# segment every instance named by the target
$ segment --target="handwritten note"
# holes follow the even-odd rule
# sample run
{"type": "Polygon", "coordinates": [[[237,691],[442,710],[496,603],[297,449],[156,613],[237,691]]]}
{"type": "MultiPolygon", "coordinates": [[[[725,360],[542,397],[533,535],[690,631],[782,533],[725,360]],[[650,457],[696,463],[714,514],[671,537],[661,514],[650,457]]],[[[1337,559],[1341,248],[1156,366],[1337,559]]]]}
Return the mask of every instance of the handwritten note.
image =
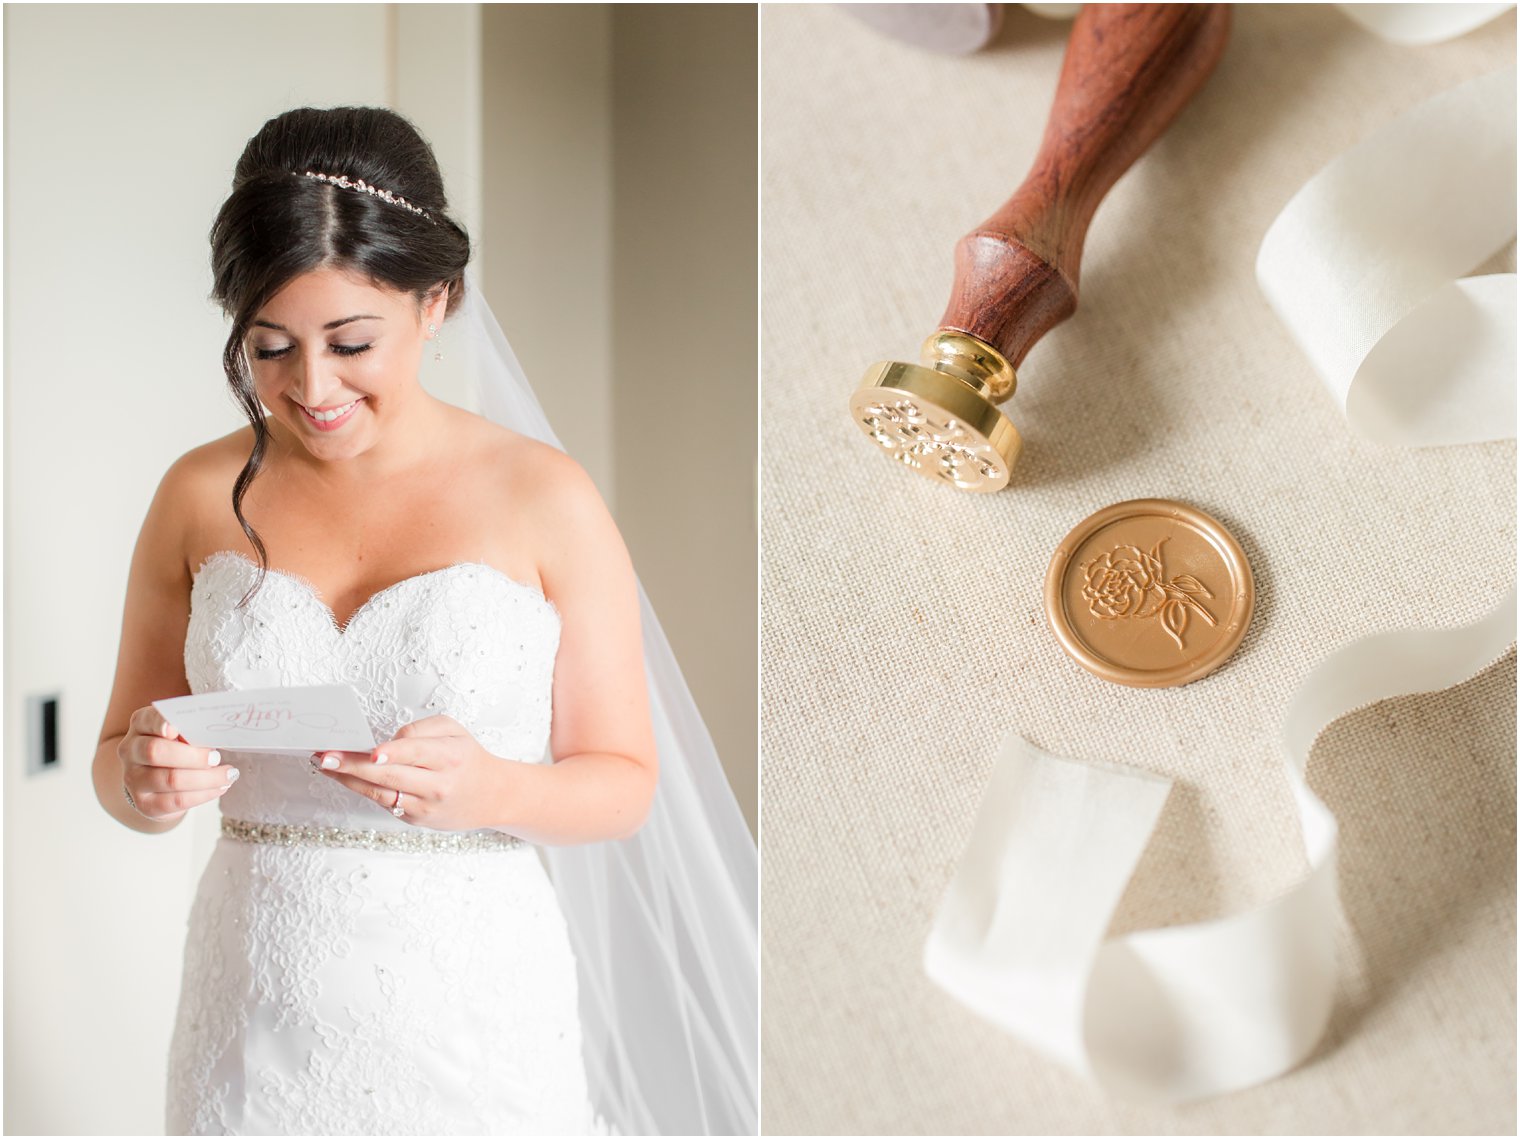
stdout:
{"type": "Polygon", "coordinates": [[[305,755],[320,750],[369,751],[377,744],[354,690],[346,684],[329,685],[224,691],[159,700],[152,703],[191,745],[223,750],[305,755]]]}

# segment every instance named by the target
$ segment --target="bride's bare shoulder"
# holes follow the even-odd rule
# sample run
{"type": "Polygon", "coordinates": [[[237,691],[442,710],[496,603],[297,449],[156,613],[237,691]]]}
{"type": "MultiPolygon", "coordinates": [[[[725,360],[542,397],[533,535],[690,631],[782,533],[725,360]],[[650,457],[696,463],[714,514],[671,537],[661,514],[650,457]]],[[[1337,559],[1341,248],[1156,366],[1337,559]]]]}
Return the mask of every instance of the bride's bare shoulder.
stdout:
{"type": "Polygon", "coordinates": [[[483,439],[484,468],[489,470],[490,486],[482,489],[513,508],[502,513],[510,549],[533,549],[546,584],[566,561],[589,559],[603,561],[621,556],[622,540],[594,480],[578,462],[555,447],[487,422],[483,439]]]}
{"type": "Polygon", "coordinates": [[[252,432],[250,427],[188,450],[171,464],[161,478],[143,522],[133,563],[163,581],[183,587],[193,569],[191,553],[202,537],[216,525],[218,512],[227,510],[231,488],[251,449],[252,432]]]}
{"type": "Polygon", "coordinates": [[[542,590],[562,611],[607,615],[603,604],[615,607],[632,598],[633,572],[623,538],[593,479],[579,463],[558,449],[495,426],[486,437],[491,486],[481,489],[511,509],[500,510],[504,547],[514,558],[525,553],[532,559],[542,590]],[[621,599],[615,606],[608,598],[621,599]]]}
{"type": "Polygon", "coordinates": [[[511,492],[518,503],[536,510],[559,511],[582,501],[593,501],[599,505],[602,500],[589,475],[579,463],[559,449],[478,417],[480,453],[500,489],[511,492]]]}
{"type": "Polygon", "coordinates": [[[253,441],[252,427],[244,427],[188,450],[171,464],[162,480],[160,492],[170,494],[181,507],[190,507],[213,499],[217,502],[225,501],[235,479],[249,458],[253,441]]]}

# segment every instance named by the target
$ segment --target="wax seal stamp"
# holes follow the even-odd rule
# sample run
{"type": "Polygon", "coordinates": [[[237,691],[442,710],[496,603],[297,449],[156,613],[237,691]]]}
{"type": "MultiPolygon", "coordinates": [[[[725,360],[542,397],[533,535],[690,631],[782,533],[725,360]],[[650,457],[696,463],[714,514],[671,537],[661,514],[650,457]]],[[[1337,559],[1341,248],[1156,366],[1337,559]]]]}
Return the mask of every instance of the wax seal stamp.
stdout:
{"type": "Polygon", "coordinates": [[[1218,521],[1196,508],[1165,499],[1139,499],[1108,506],[1078,524],[1056,549],[1045,579],[1045,604],[1050,624],[1065,651],[1085,669],[1106,680],[1138,688],[1183,685],[1211,673],[1233,653],[1245,636],[1254,606],[1254,583],[1243,549],[1218,521]]]}
{"type": "MultiPolygon", "coordinates": [[[[950,298],[937,330],[923,343],[920,362],[884,361],[870,367],[850,399],[851,419],[882,451],[915,472],[963,490],[993,492],[1006,486],[1021,449],[1020,434],[1002,407],[1015,394],[1017,369],[1036,341],[1076,310],[1083,248],[1094,213],[1112,185],[1168,127],[1209,76],[1224,51],[1230,24],[1229,4],[1087,4],[1075,20],[1042,144],[1025,179],[998,211],[958,242],[950,298]]],[[[994,160],[998,152],[992,140],[974,140],[994,160]]]]}

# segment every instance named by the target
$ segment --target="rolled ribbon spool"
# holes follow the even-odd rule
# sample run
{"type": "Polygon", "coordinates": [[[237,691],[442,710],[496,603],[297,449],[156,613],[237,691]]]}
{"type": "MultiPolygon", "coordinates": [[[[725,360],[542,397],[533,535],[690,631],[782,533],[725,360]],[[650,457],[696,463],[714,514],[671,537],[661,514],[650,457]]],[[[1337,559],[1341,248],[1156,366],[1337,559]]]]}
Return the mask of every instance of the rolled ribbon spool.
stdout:
{"type": "Polygon", "coordinates": [[[1209,76],[1224,50],[1231,22],[1228,4],[1105,4],[1084,6],[1074,23],[1041,147],[1023,183],[993,216],[959,240],[951,297],[938,329],[923,343],[921,363],[880,362],[871,367],[850,400],[852,419],[886,451],[915,471],[962,489],[989,492],[1006,487],[1022,445],[1017,429],[999,406],[1016,391],[1016,368],[1041,336],[1076,310],[1081,253],[1091,219],[1110,187],[1166,129],[1209,76]]]}
{"type": "Polygon", "coordinates": [[[1002,24],[1004,3],[851,3],[836,6],[842,11],[882,33],[928,51],[949,54],[967,54],[984,48],[998,33],[1002,24]]]}

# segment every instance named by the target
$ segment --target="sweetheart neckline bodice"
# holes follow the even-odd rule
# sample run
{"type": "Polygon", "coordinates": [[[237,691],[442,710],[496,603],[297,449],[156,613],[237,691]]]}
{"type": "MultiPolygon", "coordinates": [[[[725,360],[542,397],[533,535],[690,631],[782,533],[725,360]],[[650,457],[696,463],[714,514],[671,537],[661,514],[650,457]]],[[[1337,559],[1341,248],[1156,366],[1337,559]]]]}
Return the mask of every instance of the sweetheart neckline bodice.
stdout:
{"type": "MultiPolygon", "coordinates": [[[[461,561],[439,568],[409,575],[373,592],[340,624],[334,611],[317,586],[304,576],[288,571],[269,567],[266,572],[295,584],[306,592],[312,601],[325,612],[334,630],[340,637],[345,636],[359,618],[384,598],[409,586],[462,569],[482,569],[529,595],[553,615],[557,623],[561,621],[558,608],[542,591],[519,580],[488,563],[473,561],[461,561]]],[[[221,558],[232,558],[257,570],[259,564],[237,550],[221,549],[206,555],[192,575],[192,587],[209,565],[221,558]]]]}
{"type": "MultiPolygon", "coordinates": [[[[450,716],[490,754],[526,763],[548,759],[554,668],[561,628],[558,611],[539,591],[483,563],[459,563],[404,578],[371,595],[342,628],[311,583],[287,571],[271,570],[262,589],[244,605],[240,600],[256,578],[258,564],[236,551],[219,551],[207,557],[195,571],[185,643],[185,676],[192,694],[345,683],[354,690],[377,742],[392,739],[404,725],[435,715],[450,716]]],[[[221,800],[224,814],[248,821],[370,827],[406,826],[372,802],[284,757],[247,753],[242,762],[242,776],[221,800]]]]}

